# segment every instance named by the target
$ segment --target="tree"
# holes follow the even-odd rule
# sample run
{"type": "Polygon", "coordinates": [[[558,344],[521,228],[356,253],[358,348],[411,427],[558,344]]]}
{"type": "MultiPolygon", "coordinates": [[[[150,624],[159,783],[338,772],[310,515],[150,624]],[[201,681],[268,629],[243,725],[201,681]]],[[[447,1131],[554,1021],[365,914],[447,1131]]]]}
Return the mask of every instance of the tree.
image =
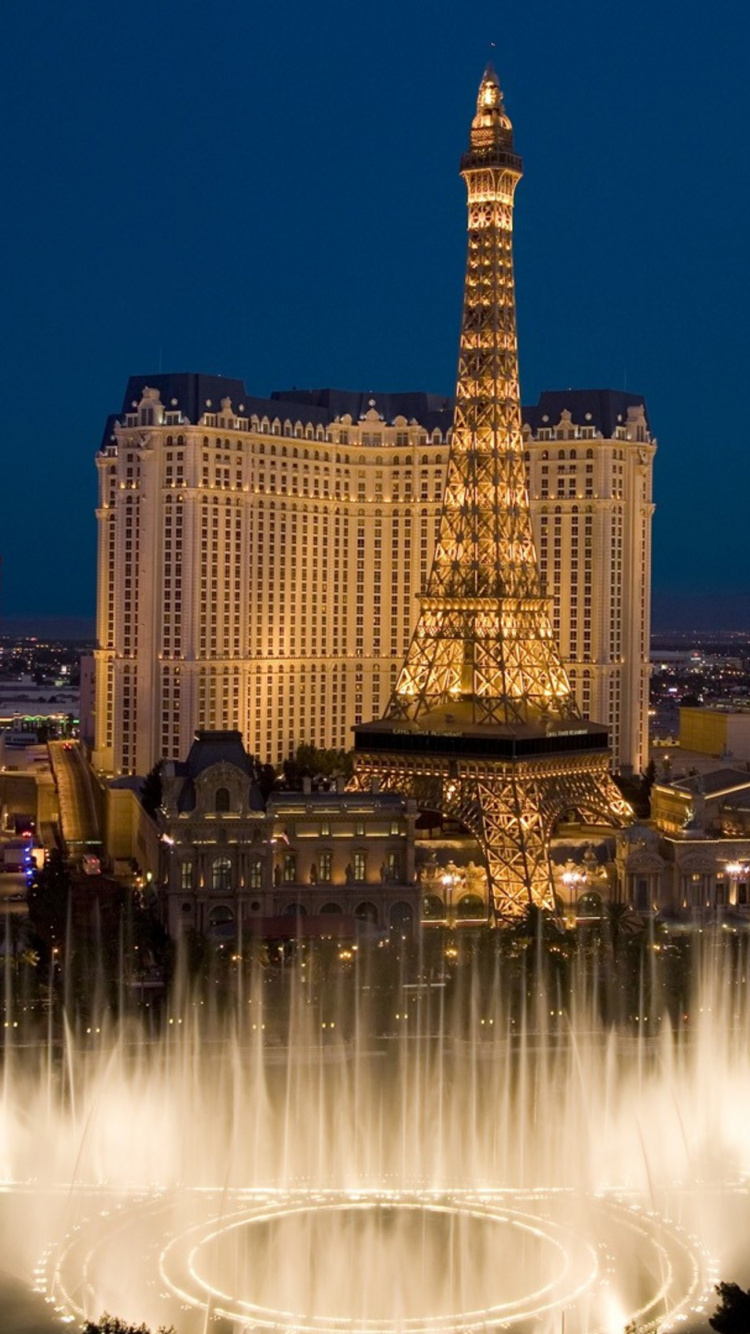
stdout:
{"type": "MultiPolygon", "coordinates": [[[[151,1334],[149,1328],[144,1324],[137,1325],[125,1322],[104,1312],[98,1322],[86,1321],[83,1327],[83,1334],[151,1334]]],[[[155,1334],[175,1334],[174,1326],[160,1326],[155,1334]]]]}
{"type": "Polygon", "coordinates": [[[644,928],[643,920],[634,912],[628,904],[620,901],[607,901],[603,907],[603,923],[606,936],[613,958],[617,957],[622,940],[632,938],[642,932],[644,928]]]}
{"type": "Polygon", "coordinates": [[[148,816],[154,817],[162,802],[162,761],[158,761],[148,773],[142,783],[140,794],[141,803],[148,816]]]}
{"type": "Polygon", "coordinates": [[[720,1298],[720,1303],[715,1313],[709,1320],[710,1326],[720,1334],[750,1334],[750,1291],[745,1291],[738,1284],[722,1282],[716,1285],[715,1289],[720,1298]]]}
{"type": "Polygon", "coordinates": [[[565,941],[565,933],[558,919],[553,912],[530,901],[526,906],[522,915],[512,922],[510,929],[516,941],[524,946],[535,945],[540,941],[545,944],[558,944],[565,941]]]}
{"type": "Polygon", "coordinates": [[[348,781],[353,771],[353,754],[344,750],[322,749],[311,745],[303,744],[298,747],[294,755],[287,758],[283,763],[284,782],[289,790],[301,790],[304,778],[329,780],[339,776],[348,781]]]}
{"type": "Polygon", "coordinates": [[[50,946],[60,946],[64,941],[66,930],[71,889],[71,879],[60,849],[52,848],[49,853],[42,869],[36,874],[28,891],[27,898],[30,922],[34,931],[50,946]]]}
{"type": "Polygon", "coordinates": [[[267,762],[264,765],[257,756],[252,760],[254,777],[265,803],[267,801],[277,784],[277,775],[273,765],[267,762]]]}

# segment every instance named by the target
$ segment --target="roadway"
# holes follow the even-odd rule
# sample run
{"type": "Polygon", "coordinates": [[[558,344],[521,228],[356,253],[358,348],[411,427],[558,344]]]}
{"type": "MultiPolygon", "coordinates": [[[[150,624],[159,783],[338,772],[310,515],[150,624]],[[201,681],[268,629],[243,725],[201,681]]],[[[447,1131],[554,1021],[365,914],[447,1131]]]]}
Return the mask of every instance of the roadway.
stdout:
{"type": "Polygon", "coordinates": [[[0,872],[0,942],[4,935],[4,929],[2,921],[6,913],[13,915],[25,915],[28,910],[26,901],[27,881],[23,872],[0,872]]]}
{"type": "Polygon", "coordinates": [[[101,842],[101,832],[98,803],[93,775],[78,744],[69,742],[53,741],[49,743],[50,758],[58,794],[62,835],[70,855],[80,854],[86,844],[101,842]]]}

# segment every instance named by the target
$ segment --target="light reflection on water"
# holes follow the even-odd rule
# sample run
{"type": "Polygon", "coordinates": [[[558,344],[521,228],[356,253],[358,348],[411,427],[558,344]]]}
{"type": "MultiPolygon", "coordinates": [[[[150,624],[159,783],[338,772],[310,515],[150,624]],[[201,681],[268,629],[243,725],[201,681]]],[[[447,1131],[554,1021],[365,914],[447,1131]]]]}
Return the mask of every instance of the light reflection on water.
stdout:
{"type": "MultiPolygon", "coordinates": [[[[134,1027],[105,1031],[95,1045],[70,1039],[66,1053],[14,1054],[6,1064],[0,1118],[0,1175],[17,1186],[0,1199],[0,1227],[7,1270],[29,1276],[41,1251],[47,1254],[36,1281],[69,1313],[96,1319],[105,1307],[133,1321],[175,1321],[180,1334],[202,1329],[205,1304],[275,1329],[318,1329],[475,1328],[474,1311],[497,1312],[487,1324],[517,1320],[516,1330],[565,1331],[617,1330],[638,1313],[666,1322],[679,1313],[691,1321],[716,1276],[748,1284],[750,1274],[712,1269],[707,1250],[724,1266],[734,1262],[733,1239],[746,1232],[747,1198],[734,1189],[750,1169],[745,1110],[750,1103],[749,1002],[731,970],[704,971],[703,989],[688,1028],[646,1039],[600,1026],[584,995],[576,996],[563,1025],[550,1022],[547,1002],[531,1002],[519,1025],[510,1020],[502,985],[480,998],[469,994],[461,1020],[437,1035],[426,1005],[408,1033],[376,1039],[364,1003],[353,1018],[333,996],[310,1008],[301,985],[293,1000],[286,1040],[262,1026],[263,994],[254,994],[253,1024],[234,1013],[221,1025],[188,1003],[162,1041],[143,1042],[134,1027]],[[508,1245],[494,1226],[466,1222],[479,1206],[503,1215],[508,1245]],[[436,1228],[424,1219],[437,1208],[447,1210],[436,1228]],[[278,1219],[258,1225],[260,1204],[278,1219]]],[[[40,1303],[0,1279],[3,1334],[59,1328],[40,1303]]]]}

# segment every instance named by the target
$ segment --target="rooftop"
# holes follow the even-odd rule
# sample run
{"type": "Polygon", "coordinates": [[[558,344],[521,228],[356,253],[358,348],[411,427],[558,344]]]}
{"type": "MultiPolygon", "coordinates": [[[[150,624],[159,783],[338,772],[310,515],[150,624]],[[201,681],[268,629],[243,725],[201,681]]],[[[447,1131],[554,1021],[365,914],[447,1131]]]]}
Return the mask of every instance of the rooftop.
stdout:
{"type": "MultiPolygon", "coordinates": [[[[348,390],[329,387],[274,390],[268,398],[249,394],[243,379],[189,372],[130,376],[120,412],[107,417],[102,442],[102,448],[112,439],[115,425],[137,409],[146,387],[158,390],[161,404],[169,412],[178,412],[185,424],[197,424],[206,412],[220,412],[224,400],[230,399],[234,413],[249,417],[287,418],[324,427],[347,415],[359,423],[371,412],[388,425],[400,417],[431,432],[438,428],[444,435],[453,423],[454,397],[420,391],[394,391],[348,390]]],[[[522,419],[535,433],[544,426],[556,427],[564,410],[570,413],[572,425],[593,428],[605,439],[612,438],[617,427],[627,421],[628,409],[642,407],[648,424],[648,416],[643,395],[608,389],[544,390],[536,404],[522,407],[522,419]]]]}
{"type": "Polygon", "coordinates": [[[670,784],[659,784],[659,786],[670,786],[676,790],[693,794],[699,794],[709,797],[717,797],[746,788],[750,788],[750,772],[728,768],[722,768],[711,772],[691,775],[677,780],[670,784]]]}

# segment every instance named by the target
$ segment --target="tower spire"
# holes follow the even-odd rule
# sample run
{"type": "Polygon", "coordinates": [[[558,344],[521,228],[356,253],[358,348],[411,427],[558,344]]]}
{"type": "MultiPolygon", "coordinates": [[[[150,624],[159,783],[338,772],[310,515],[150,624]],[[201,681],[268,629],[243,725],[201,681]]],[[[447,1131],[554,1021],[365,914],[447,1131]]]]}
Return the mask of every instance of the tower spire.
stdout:
{"type": "Polygon", "coordinates": [[[576,704],[554,643],[547,600],[542,593],[527,497],[523,458],[512,245],[514,192],[522,174],[522,160],[514,153],[512,129],[495,71],[489,66],[480,84],[468,149],[460,163],[468,194],[468,248],[454,423],[439,537],[417,627],[391,703],[391,715],[415,720],[441,706],[461,702],[465,719],[472,722],[523,723],[568,719],[577,715],[576,704]]]}
{"type": "Polygon", "coordinates": [[[523,172],[496,73],[489,65],[480,84],[468,149],[459,166],[468,192],[468,246],[454,420],[438,540],[416,627],[384,721],[355,728],[355,779],[362,784],[373,777],[412,796],[426,806],[454,815],[474,831],[486,856],[492,904],[498,917],[517,916],[529,902],[553,906],[548,842],[556,819],[569,810],[595,822],[621,823],[629,813],[609,775],[608,730],[582,720],[554,639],[548,602],[541,584],[533,538],[524,469],[512,246],[514,192],[523,172]]]}

